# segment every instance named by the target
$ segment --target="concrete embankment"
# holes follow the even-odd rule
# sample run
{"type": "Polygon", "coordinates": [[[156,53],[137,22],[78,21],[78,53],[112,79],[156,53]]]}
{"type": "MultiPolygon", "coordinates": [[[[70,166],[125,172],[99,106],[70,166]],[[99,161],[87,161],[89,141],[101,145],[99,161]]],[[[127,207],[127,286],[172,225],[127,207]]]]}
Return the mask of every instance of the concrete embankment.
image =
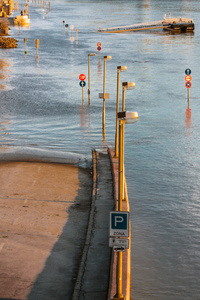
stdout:
{"type": "MultiPolygon", "coordinates": [[[[116,255],[109,246],[109,212],[117,208],[117,196],[118,160],[113,158],[110,150],[110,159],[107,153],[98,153],[93,151],[93,170],[63,163],[63,158],[59,159],[61,163],[52,163],[53,157],[49,154],[49,162],[43,157],[44,162],[38,161],[39,157],[32,158],[32,162],[23,161],[18,155],[18,161],[13,161],[17,156],[5,155],[1,157],[3,161],[0,162],[0,175],[1,189],[0,193],[1,209],[0,250],[0,298],[39,300],[59,300],[63,299],[84,300],[112,299],[116,292],[116,255]],[[7,161],[10,156],[11,161],[7,161]]],[[[126,299],[130,299],[130,261],[129,250],[123,253],[123,294],[126,299]]],[[[128,210],[127,201],[125,201],[123,210],[128,210]]],[[[75,162],[79,161],[77,156],[75,162]]]]}

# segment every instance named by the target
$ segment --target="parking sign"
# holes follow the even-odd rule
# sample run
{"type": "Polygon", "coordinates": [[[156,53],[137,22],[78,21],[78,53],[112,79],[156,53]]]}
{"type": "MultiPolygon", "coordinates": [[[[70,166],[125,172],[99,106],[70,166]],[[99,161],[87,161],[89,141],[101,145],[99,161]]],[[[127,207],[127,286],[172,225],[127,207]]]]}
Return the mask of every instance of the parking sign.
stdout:
{"type": "Polygon", "coordinates": [[[117,237],[128,237],[129,235],[129,212],[125,212],[111,211],[110,214],[110,236],[117,237]]]}

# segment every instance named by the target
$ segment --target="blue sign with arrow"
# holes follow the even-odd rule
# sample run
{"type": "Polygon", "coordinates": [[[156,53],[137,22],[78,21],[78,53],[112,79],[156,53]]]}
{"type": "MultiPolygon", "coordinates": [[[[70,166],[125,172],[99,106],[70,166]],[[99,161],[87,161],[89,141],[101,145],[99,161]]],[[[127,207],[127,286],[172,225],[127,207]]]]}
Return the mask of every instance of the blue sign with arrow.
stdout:
{"type": "Polygon", "coordinates": [[[86,83],[85,81],[80,81],[79,85],[82,87],[85,87],[86,83]]]}

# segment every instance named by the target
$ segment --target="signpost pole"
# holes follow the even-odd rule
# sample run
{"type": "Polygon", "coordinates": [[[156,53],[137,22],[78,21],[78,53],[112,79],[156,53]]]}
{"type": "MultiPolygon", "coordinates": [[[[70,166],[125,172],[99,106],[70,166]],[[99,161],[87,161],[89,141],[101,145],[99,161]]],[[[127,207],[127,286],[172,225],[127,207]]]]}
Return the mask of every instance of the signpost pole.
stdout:
{"type": "Polygon", "coordinates": [[[119,86],[120,69],[117,69],[117,96],[116,111],[116,127],[115,142],[115,156],[117,159],[118,155],[118,116],[119,100],[119,86]]]}
{"type": "Polygon", "coordinates": [[[79,77],[80,81],[81,80],[79,84],[82,88],[82,106],[84,103],[84,87],[86,84],[86,82],[84,81],[86,78],[85,74],[80,74],[79,77]]]}
{"type": "Polygon", "coordinates": [[[38,58],[38,53],[39,43],[39,39],[35,39],[36,55],[36,58],[38,58]]]}
{"type": "Polygon", "coordinates": [[[101,47],[101,43],[99,41],[97,44],[97,49],[99,52],[99,61],[100,59],[100,55],[101,47]]]}
{"type": "Polygon", "coordinates": [[[27,54],[26,48],[27,38],[24,38],[24,45],[25,43],[24,48],[24,53],[27,54]]]}
{"type": "Polygon", "coordinates": [[[186,69],[185,71],[186,77],[185,75],[186,84],[185,85],[188,91],[187,94],[188,98],[187,96],[188,104],[188,109],[189,107],[189,89],[191,88],[192,84],[191,83],[192,77],[190,76],[191,72],[191,70],[190,69],[186,69]]]}
{"type": "Polygon", "coordinates": [[[123,122],[121,119],[119,122],[119,184],[118,193],[119,191],[118,198],[118,211],[122,211],[122,205],[123,187],[123,148],[123,140],[122,142],[123,134],[123,122]]]}
{"type": "Polygon", "coordinates": [[[105,80],[106,64],[106,60],[104,57],[104,67],[103,82],[103,105],[102,120],[102,124],[103,134],[103,138],[105,138],[105,80]]]}
{"type": "Polygon", "coordinates": [[[88,103],[90,106],[90,98],[91,100],[90,93],[90,56],[96,56],[96,54],[95,53],[91,53],[89,54],[88,55],[88,103]]]}
{"type": "Polygon", "coordinates": [[[88,103],[90,106],[90,55],[88,55],[88,103]]]}
{"type": "Polygon", "coordinates": [[[82,106],[84,103],[84,85],[82,81],[82,106]]]}

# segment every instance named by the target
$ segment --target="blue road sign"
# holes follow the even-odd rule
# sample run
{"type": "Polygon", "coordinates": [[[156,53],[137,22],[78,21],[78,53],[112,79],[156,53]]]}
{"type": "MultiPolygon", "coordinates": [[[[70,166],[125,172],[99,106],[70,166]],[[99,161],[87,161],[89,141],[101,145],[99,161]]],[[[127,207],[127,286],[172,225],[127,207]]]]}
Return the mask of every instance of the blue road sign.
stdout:
{"type": "Polygon", "coordinates": [[[85,81],[80,81],[79,85],[82,87],[85,87],[86,83],[85,81]]]}
{"type": "Polygon", "coordinates": [[[110,236],[123,237],[128,237],[129,235],[129,212],[120,212],[112,211],[114,212],[110,212],[110,236]]]}
{"type": "Polygon", "coordinates": [[[185,72],[186,75],[190,75],[191,74],[191,70],[190,69],[186,69],[185,72]]]}

